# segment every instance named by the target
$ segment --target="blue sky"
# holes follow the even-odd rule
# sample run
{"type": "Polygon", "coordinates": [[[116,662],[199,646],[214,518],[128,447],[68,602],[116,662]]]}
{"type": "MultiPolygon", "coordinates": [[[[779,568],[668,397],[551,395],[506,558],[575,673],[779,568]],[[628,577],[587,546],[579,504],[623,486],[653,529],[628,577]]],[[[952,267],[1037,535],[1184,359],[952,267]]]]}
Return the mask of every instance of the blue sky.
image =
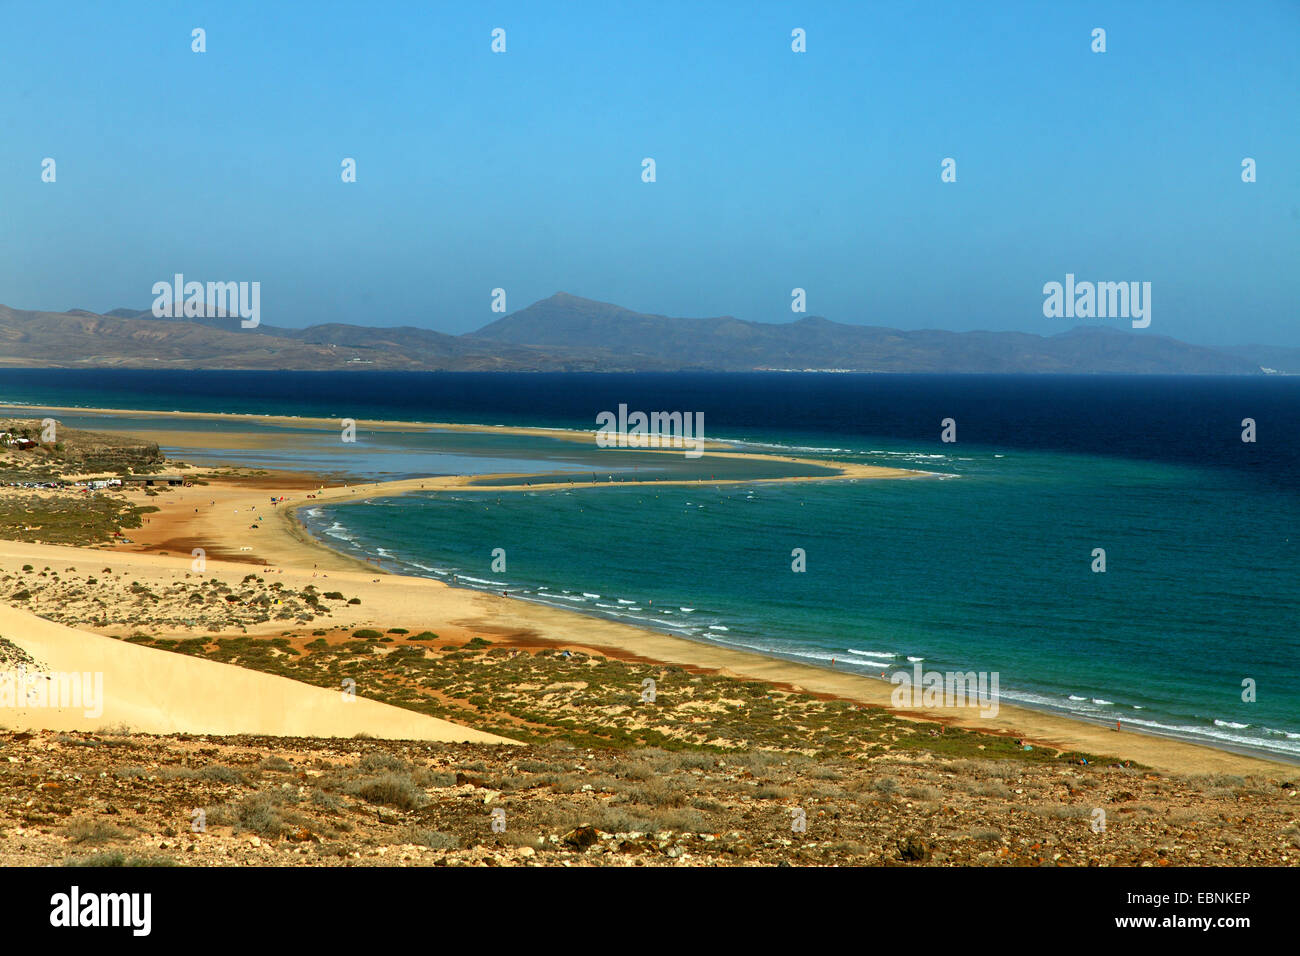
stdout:
{"type": "Polygon", "coordinates": [[[1300,344],[1300,0],[1160,3],[437,3],[414,4],[118,3],[0,4],[0,303],[26,309],[149,307],[152,284],[182,271],[188,279],[261,281],[264,324],[415,324],[459,334],[492,321],[490,290],[505,287],[510,311],[560,290],[653,313],[789,321],[791,288],[806,288],[809,312],[845,322],[916,328],[1064,331],[1074,320],[1044,318],[1042,284],[1065,279],[1152,282],[1152,333],[1208,343],[1300,344]],[[358,182],[340,182],[342,158],[357,159],[358,182]],[[957,159],[957,183],[940,182],[942,158],[957,159]],[[207,30],[207,53],[191,53],[191,28],[207,30]],[[1258,182],[1241,182],[1242,157],[1258,161],[1258,182]],[[792,28],[806,29],[808,53],[790,51],[792,28]],[[506,29],[507,53],[490,52],[492,28],[506,29]],[[1090,51],[1093,27],[1107,30],[1107,53],[1090,51]],[[656,159],[657,183],[641,182],[642,157],[656,159]],[[57,182],[41,183],[42,158],[57,160],[57,182]]]}

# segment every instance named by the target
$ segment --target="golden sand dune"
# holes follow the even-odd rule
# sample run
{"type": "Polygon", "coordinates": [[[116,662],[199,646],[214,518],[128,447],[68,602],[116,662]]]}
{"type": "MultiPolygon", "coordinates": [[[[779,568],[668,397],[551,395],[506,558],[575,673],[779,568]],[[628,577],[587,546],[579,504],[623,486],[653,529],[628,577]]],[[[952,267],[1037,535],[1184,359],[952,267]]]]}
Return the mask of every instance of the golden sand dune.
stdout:
{"type": "MultiPolygon", "coordinates": [[[[0,723],[15,729],[94,730],[124,725],[134,731],[157,734],[185,733],[227,735],[239,734],[302,737],[350,737],[359,733],[388,738],[458,742],[511,743],[503,738],[357,696],[347,700],[342,693],[243,668],[144,647],[48,621],[12,607],[0,606],[0,635],[36,660],[40,674],[90,675],[89,682],[77,681],[80,698],[56,691],[56,681],[47,682],[47,706],[11,706],[8,700],[0,711],[0,723]]],[[[7,675],[17,669],[11,662],[3,667],[7,675]]]]}

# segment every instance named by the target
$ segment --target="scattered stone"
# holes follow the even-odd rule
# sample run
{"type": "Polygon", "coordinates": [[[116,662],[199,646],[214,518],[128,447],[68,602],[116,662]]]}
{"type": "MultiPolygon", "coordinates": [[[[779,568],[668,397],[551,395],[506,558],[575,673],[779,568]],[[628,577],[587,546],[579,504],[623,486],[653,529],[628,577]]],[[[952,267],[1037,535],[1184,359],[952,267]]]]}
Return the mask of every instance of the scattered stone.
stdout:
{"type": "Polygon", "coordinates": [[[599,834],[595,828],[588,826],[581,826],[566,833],[563,838],[563,843],[583,851],[598,842],[599,834]]]}
{"type": "Polygon", "coordinates": [[[910,862],[924,862],[930,860],[932,854],[932,850],[928,843],[916,835],[910,835],[899,842],[899,856],[902,860],[910,862]]]}

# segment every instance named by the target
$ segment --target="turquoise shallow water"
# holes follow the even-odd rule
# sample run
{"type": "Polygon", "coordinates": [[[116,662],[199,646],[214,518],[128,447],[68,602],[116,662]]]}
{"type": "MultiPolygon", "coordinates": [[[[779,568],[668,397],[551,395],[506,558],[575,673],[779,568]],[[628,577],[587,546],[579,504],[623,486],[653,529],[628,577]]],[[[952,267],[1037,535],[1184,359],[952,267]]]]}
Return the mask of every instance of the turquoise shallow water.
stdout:
{"type": "MultiPolygon", "coordinates": [[[[1300,515],[1295,498],[1277,491],[1266,507],[1233,472],[1063,454],[979,452],[923,459],[926,466],[958,476],[942,479],[732,487],[581,489],[499,496],[480,493],[421,495],[315,509],[304,516],[312,528],[335,547],[381,555],[390,566],[483,588],[525,590],[530,598],[707,640],[876,674],[923,659],[925,669],[999,672],[1003,700],[1065,711],[1078,716],[1300,757],[1300,674],[1294,633],[1296,544],[1286,533],[1300,515]],[[1241,701],[1242,679],[1258,682],[1258,701],[1241,701]],[[1107,572],[1091,571],[1095,547],[1106,549],[1107,572]],[[791,570],[795,547],[807,553],[806,573],[791,570]],[[506,551],[506,571],[492,572],[492,551],[506,551]]],[[[879,450],[862,460],[912,459],[912,454],[879,450]]]]}
{"type": "MultiPolygon", "coordinates": [[[[460,576],[461,584],[522,592],[522,597],[657,627],[682,635],[875,674],[921,660],[926,669],[997,671],[1003,699],[1295,759],[1300,758],[1300,378],[769,375],[513,375],[81,372],[0,370],[0,399],[29,403],[592,427],[596,413],[625,401],[631,408],[702,410],[708,436],[744,439],[767,451],[917,467],[950,475],[942,479],[847,483],[594,489],[564,486],[515,495],[490,492],[415,496],[315,510],[303,516],[324,540],[433,577],[460,576]],[[939,442],[939,421],[957,418],[959,443],[939,442]],[[1240,441],[1245,416],[1258,421],[1258,443],[1240,441]],[[794,547],[807,551],[807,572],[790,570],[794,547]],[[1107,552],[1106,574],[1091,572],[1092,550],[1107,552]],[[506,549],[506,571],[491,570],[492,549],[506,549]],[[1258,700],[1241,700],[1246,679],[1257,682],[1258,700]]],[[[272,450],[260,462],[369,476],[489,471],[503,462],[525,469],[617,472],[630,462],[553,442],[478,439],[441,443],[426,435],[341,450],[333,440],[272,450]]]]}

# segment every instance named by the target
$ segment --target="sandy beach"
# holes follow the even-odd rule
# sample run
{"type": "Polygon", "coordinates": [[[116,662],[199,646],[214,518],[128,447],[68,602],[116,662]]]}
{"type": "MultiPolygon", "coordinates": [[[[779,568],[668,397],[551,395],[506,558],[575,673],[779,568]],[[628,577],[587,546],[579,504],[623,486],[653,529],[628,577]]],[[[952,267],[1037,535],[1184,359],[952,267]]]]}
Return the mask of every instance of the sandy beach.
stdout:
{"type": "MultiPolygon", "coordinates": [[[[584,649],[618,657],[675,664],[695,671],[742,676],[867,705],[889,708],[892,687],[884,681],[697,642],[526,601],[388,573],[380,567],[332,550],[308,534],[293,513],[304,506],[420,491],[474,491],[476,478],[463,476],[324,486],[308,474],[278,473],[168,490],[147,500],[161,509],[132,533],[133,544],[96,550],[0,541],[0,566],[7,570],[24,562],[59,569],[108,561],[137,580],[161,583],[188,572],[194,549],[204,550],[208,576],[239,578],[253,566],[287,585],[335,587],[356,595],[361,601],[330,621],[332,627],[347,628],[394,626],[490,635],[497,641],[584,649]],[[274,507],[271,498],[287,499],[274,507]]],[[[996,717],[982,718],[972,709],[928,709],[907,715],[1024,739],[1038,746],[1111,754],[1163,770],[1186,773],[1275,773],[1288,765],[1171,739],[1101,727],[1051,714],[1003,705],[996,717]]],[[[831,479],[788,478],[781,481],[885,479],[916,476],[912,471],[843,465],[841,475],[831,479]]],[[[494,494],[528,489],[525,484],[483,486],[494,494]]],[[[144,491],[126,491],[127,497],[144,503],[144,491]]],[[[281,627],[269,623],[260,633],[278,633],[281,627]]],[[[601,487],[608,482],[582,483],[581,487],[601,487]]]]}
{"type": "MultiPolygon", "coordinates": [[[[123,416],[169,420],[190,419],[223,423],[240,423],[338,431],[341,419],[306,416],[267,415],[122,409],[118,408],[84,408],[73,406],[25,406],[0,403],[0,413],[19,415],[28,414],[36,407],[56,413],[106,417],[123,416]]],[[[400,432],[434,430],[457,432],[503,434],[542,437],[585,443],[593,442],[596,429],[586,430],[497,425],[372,419],[354,419],[357,428],[400,432]]],[[[703,446],[708,451],[722,451],[733,447],[726,443],[705,439],[703,446]]]]}

